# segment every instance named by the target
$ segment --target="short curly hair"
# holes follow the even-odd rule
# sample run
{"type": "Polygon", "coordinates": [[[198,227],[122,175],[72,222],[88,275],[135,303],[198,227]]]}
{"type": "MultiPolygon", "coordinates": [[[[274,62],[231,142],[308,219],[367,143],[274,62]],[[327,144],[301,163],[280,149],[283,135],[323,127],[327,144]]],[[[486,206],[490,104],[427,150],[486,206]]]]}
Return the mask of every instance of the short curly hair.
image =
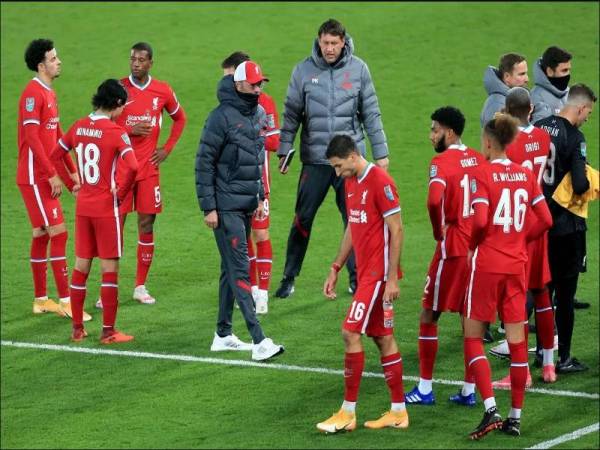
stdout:
{"type": "Polygon", "coordinates": [[[44,61],[46,56],[46,53],[54,48],[54,44],[52,40],[46,39],[36,39],[31,42],[26,49],[24,57],[27,67],[32,71],[37,72],[38,68],[38,65],[44,61]]]}

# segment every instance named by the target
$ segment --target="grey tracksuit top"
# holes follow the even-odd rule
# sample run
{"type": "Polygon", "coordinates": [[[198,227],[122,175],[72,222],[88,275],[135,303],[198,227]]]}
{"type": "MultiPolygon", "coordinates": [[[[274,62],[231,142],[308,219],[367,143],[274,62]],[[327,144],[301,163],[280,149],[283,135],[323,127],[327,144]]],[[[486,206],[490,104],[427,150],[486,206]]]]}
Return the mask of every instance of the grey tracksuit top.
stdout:
{"type": "Polygon", "coordinates": [[[484,73],[483,83],[488,96],[483,107],[480,118],[480,123],[482,128],[487,122],[493,118],[495,113],[501,110],[505,107],[506,96],[510,88],[503,82],[499,76],[496,68],[492,66],[488,66],[484,73]]]}
{"type": "Polygon", "coordinates": [[[531,100],[534,106],[533,116],[531,122],[534,123],[552,115],[557,115],[565,104],[567,99],[568,88],[564,90],[557,89],[549,80],[546,74],[541,67],[541,57],[534,66],[534,79],[535,85],[531,92],[531,100]]]}
{"type": "Polygon", "coordinates": [[[327,64],[321,55],[317,38],[314,42],[312,55],[301,62],[294,68],[288,88],[285,104],[283,125],[281,129],[280,144],[277,155],[285,155],[292,147],[298,128],[302,125],[300,140],[300,157],[303,164],[330,164],[325,156],[328,144],[335,134],[348,134],[354,139],[364,156],[366,152],[365,131],[370,140],[374,160],[388,157],[388,148],[381,119],[381,115],[376,94],[367,65],[359,58],[353,55],[353,43],[350,36],[346,34],[346,43],[340,59],[333,65],[327,64]]]}

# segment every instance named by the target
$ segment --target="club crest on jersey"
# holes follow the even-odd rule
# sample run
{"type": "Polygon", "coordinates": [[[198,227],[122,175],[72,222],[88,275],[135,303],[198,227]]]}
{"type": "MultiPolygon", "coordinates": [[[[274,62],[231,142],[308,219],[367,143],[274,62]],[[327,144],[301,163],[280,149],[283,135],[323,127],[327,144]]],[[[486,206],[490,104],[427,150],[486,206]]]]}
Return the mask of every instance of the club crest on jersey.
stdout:
{"type": "Polygon", "coordinates": [[[131,142],[127,133],[125,133],[121,135],[122,140],[128,145],[130,146],[131,144],[131,142]]]}
{"type": "Polygon", "coordinates": [[[580,149],[581,155],[585,158],[587,156],[586,143],[584,142],[583,141],[580,145],[580,149]]]}
{"type": "Polygon", "coordinates": [[[366,204],[366,199],[368,192],[368,190],[364,190],[366,191],[363,191],[361,198],[361,204],[364,205],[366,204]]]}
{"type": "Polygon", "coordinates": [[[153,109],[154,110],[158,110],[158,103],[159,99],[158,97],[154,97],[152,101],[153,109]]]}
{"type": "Polygon", "coordinates": [[[430,178],[432,178],[436,176],[437,174],[437,166],[435,165],[431,165],[430,170],[430,178]]]}
{"type": "Polygon", "coordinates": [[[35,104],[35,99],[32,97],[28,97],[27,99],[26,97],[25,108],[27,112],[31,112],[34,110],[35,104]]]}
{"type": "Polygon", "coordinates": [[[472,179],[470,184],[470,188],[472,193],[475,193],[477,190],[476,180],[474,179],[472,179]]]}
{"type": "Polygon", "coordinates": [[[394,199],[394,197],[391,186],[389,185],[385,185],[384,188],[384,193],[387,199],[391,201],[395,200],[394,199]]]}

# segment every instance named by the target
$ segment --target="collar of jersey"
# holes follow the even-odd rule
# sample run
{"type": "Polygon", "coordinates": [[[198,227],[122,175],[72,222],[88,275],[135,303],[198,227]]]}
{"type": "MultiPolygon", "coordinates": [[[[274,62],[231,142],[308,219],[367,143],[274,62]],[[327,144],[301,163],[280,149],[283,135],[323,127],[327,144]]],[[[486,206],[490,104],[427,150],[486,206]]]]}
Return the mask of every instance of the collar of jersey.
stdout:
{"type": "Polygon", "coordinates": [[[456,149],[461,151],[465,151],[467,147],[463,144],[462,143],[460,144],[453,144],[448,147],[448,149],[456,149]]]}
{"type": "Polygon", "coordinates": [[[34,77],[33,80],[39,83],[41,86],[50,91],[52,91],[52,88],[47,85],[37,77],[34,77]]]}
{"type": "Polygon", "coordinates": [[[132,86],[140,90],[144,90],[148,87],[152,80],[152,78],[149,74],[148,76],[148,80],[144,86],[140,86],[134,82],[132,75],[130,73],[129,77],[130,83],[131,81],[132,86]]]}
{"type": "Polygon", "coordinates": [[[520,129],[518,130],[527,134],[529,134],[533,131],[534,127],[533,125],[529,124],[529,125],[525,127],[521,126],[517,127],[520,129]]]}
{"type": "Polygon", "coordinates": [[[510,165],[511,162],[510,159],[506,158],[502,159],[499,158],[491,161],[491,164],[501,164],[506,166],[510,165]]]}
{"type": "Polygon", "coordinates": [[[361,183],[366,177],[370,171],[373,166],[373,163],[369,163],[366,168],[362,176],[358,177],[358,183],[361,183]]]}
{"type": "Polygon", "coordinates": [[[89,118],[94,121],[97,121],[103,119],[109,119],[109,117],[101,114],[97,114],[91,113],[90,115],[89,113],[89,118]]]}

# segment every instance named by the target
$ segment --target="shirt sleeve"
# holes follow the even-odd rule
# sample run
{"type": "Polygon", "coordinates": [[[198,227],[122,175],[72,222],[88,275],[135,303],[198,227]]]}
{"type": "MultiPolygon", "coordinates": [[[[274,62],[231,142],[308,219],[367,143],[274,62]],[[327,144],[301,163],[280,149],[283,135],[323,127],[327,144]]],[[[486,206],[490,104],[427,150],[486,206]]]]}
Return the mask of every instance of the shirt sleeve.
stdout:
{"type": "Polygon", "coordinates": [[[166,97],[165,108],[168,114],[172,116],[178,112],[180,106],[179,102],[173,90],[170,86],[167,86],[167,93],[166,97]]]}
{"type": "Polygon", "coordinates": [[[384,176],[377,185],[375,196],[375,201],[378,209],[384,218],[397,213],[401,213],[401,209],[398,192],[394,182],[389,176],[384,176]]]}
{"type": "Polygon", "coordinates": [[[23,120],[21,124],[22,125],[32,124],[41,125],[41,120],[42,112],[45,102],[43,97],[40,93],[35,91],[31,91],[25,95],[24,102],[20,106],[22,113],[23,120]]]}

